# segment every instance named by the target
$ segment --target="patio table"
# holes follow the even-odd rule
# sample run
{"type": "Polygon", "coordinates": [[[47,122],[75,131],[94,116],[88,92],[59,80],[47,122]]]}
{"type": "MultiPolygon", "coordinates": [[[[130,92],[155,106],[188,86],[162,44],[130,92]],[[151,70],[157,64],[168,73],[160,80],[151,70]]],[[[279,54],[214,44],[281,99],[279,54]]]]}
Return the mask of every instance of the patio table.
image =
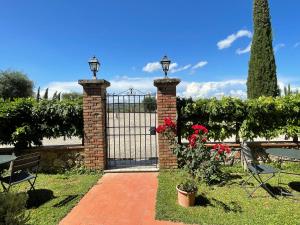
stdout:
{"type": "Polygon", "coordinates": [[[9,163],[17,158],[15,155],[0,155],[0,177],[1,175],[1,174],[5,168],[6,168],[8,163],[9,163]]]}
{"type": "Polygon", "coordinates": [[[16,159],[16,156],[12,155],[0,155],[0,166],[4,164],[8,163],[16,159]]]}
{"type": "Polygon", "coordinates": [[[300,149],[294,149],[278,148],[270,148],[266,149],[266,152],[272,155],[281,157],[285,157],[293,159],[297,159],[300,160],[300,149]]]}

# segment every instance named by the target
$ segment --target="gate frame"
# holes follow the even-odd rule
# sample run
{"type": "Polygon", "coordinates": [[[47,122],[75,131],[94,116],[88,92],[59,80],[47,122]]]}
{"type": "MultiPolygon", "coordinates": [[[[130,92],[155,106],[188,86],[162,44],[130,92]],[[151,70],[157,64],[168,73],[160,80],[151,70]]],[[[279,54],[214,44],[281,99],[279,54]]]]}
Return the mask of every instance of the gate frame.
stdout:
{"type": "MultiPolygon", "coordinates": [[[[141,168],[158,168],[158,151],[156,138],[150,137],[156,135],[155,129],[157,122],[157,113],[156,109],[150,112],[145,111],[145,105],[143,102],[145,98],[150,97],[155,98],[155,95],[151,94],[146,94],[139,90],[130,87],[129,89],[118,94],[111,94],[107,93],[106,98],[106,111],[107,117],[106,117],[107,159],[107,169],[111,170],[116,169],[128,169],[137,167],[141,168]],[[110,113],[118,113],[124,116],[124,119],[128,117],[130,121],[117,122],[113,119],[109,119],[110,113]],[[120,150],[116,149],[116,145],[120,147],[123,143],[130,146],[120,150]],[[147,124],[147,113],[150,113],[150,122],[147,124]],[[130,136],[128,144],[126,141],[126,136],[130,136]],[[125,112],[127,105],[129,108],[129,112],[125,112]],[[124,133],[126,129],[130,130],[128,134],[124,133]],[[132,128],[135,129],[134,133],[130,133],[132,128]],[[120,156],[124,154],[125,151],[125,159],[120,156]],[[139,145],[135,142],[139,140],[140,141],[139,145]],[[140,119],[136,120],[137,114],[140,119]],[[138,158],[137,153],[141,153],[138,158]],[[111,133],[110,129],[114,129],[111,133]],[[144,157],[140,157],[145,153],[144,157]],[[148,140],[147,136],[151,138],[148,140]],[[132,108],[132,103],[133,105],[133,111],[132,108]]],[[[155,101],[155,106],[157,105],[155,101]]]]}

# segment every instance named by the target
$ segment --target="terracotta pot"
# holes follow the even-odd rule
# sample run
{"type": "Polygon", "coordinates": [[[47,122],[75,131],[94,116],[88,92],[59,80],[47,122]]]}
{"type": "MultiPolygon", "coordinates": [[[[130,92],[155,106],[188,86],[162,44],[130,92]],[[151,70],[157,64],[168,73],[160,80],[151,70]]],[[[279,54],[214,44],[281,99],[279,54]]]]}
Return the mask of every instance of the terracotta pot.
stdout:
{"type": "Polygon", "coordinates": [[[184,207],[188,207],[196,205],[195,204],[195,198],[197,191],[193,192],[186,192],[179,189],[178,190],[178,186],[176,187],[178,194],[178,204],[184,207]]]}

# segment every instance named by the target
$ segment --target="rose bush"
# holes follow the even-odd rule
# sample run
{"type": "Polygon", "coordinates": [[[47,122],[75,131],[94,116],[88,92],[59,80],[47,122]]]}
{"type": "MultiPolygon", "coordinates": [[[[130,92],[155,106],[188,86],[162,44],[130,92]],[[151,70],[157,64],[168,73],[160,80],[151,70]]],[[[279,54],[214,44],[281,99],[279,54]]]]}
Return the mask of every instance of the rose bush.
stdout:
{"type": "Polygon", "coordinates": [[[194,177],[202,180],[209,184],[216,182],[218,182],[222,180],[223,175],[220,169],[220,162],[225,161],[226,157],[231,151],[227,145],[219,144],[214,145],[212,149],[208,148],[205,144],[207,140],[208,130],[205,126],[196,124],[196,125],[191,126],[192,134],[188,137],[189,145],[182,145],[178,144],[176,132],[176,124],[168,117],[164,119],[164,124],[157,127],[156,129],[157,133],[163,135],[170,144],[170,148],[177,157],[179,166],[185,169],[194,177]]]}

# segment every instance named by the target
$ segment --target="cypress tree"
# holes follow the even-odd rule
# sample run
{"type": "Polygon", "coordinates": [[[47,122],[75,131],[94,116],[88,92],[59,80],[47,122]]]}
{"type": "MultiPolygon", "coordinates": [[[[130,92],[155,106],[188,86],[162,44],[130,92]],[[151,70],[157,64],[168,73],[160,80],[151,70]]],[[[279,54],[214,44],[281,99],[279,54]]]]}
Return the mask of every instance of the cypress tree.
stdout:
{"type": "Polygon", "coordinates": [[[43,98],[43,99],[47,100],[48,98],[48,87],[45,91],[43,98]]]}
{"type": "Polygon", "coordinates": [[[38,101],[41,99],[40,94],[40,87],[38,87],[38,89],[36,99],[38,101]]]}
{"type": "Polygon", "coordinates": [[[254,0],[253,16],[254,28],[254,32],[251,50],[251,55],[249,65],[247,85],[247,92],[248,98],[257,98],[261,96],[278,96],[279,90],[277,83],[276,66],[272,42],[272,34],[271,21],[270,17],[268,0],[254,0]]]}

